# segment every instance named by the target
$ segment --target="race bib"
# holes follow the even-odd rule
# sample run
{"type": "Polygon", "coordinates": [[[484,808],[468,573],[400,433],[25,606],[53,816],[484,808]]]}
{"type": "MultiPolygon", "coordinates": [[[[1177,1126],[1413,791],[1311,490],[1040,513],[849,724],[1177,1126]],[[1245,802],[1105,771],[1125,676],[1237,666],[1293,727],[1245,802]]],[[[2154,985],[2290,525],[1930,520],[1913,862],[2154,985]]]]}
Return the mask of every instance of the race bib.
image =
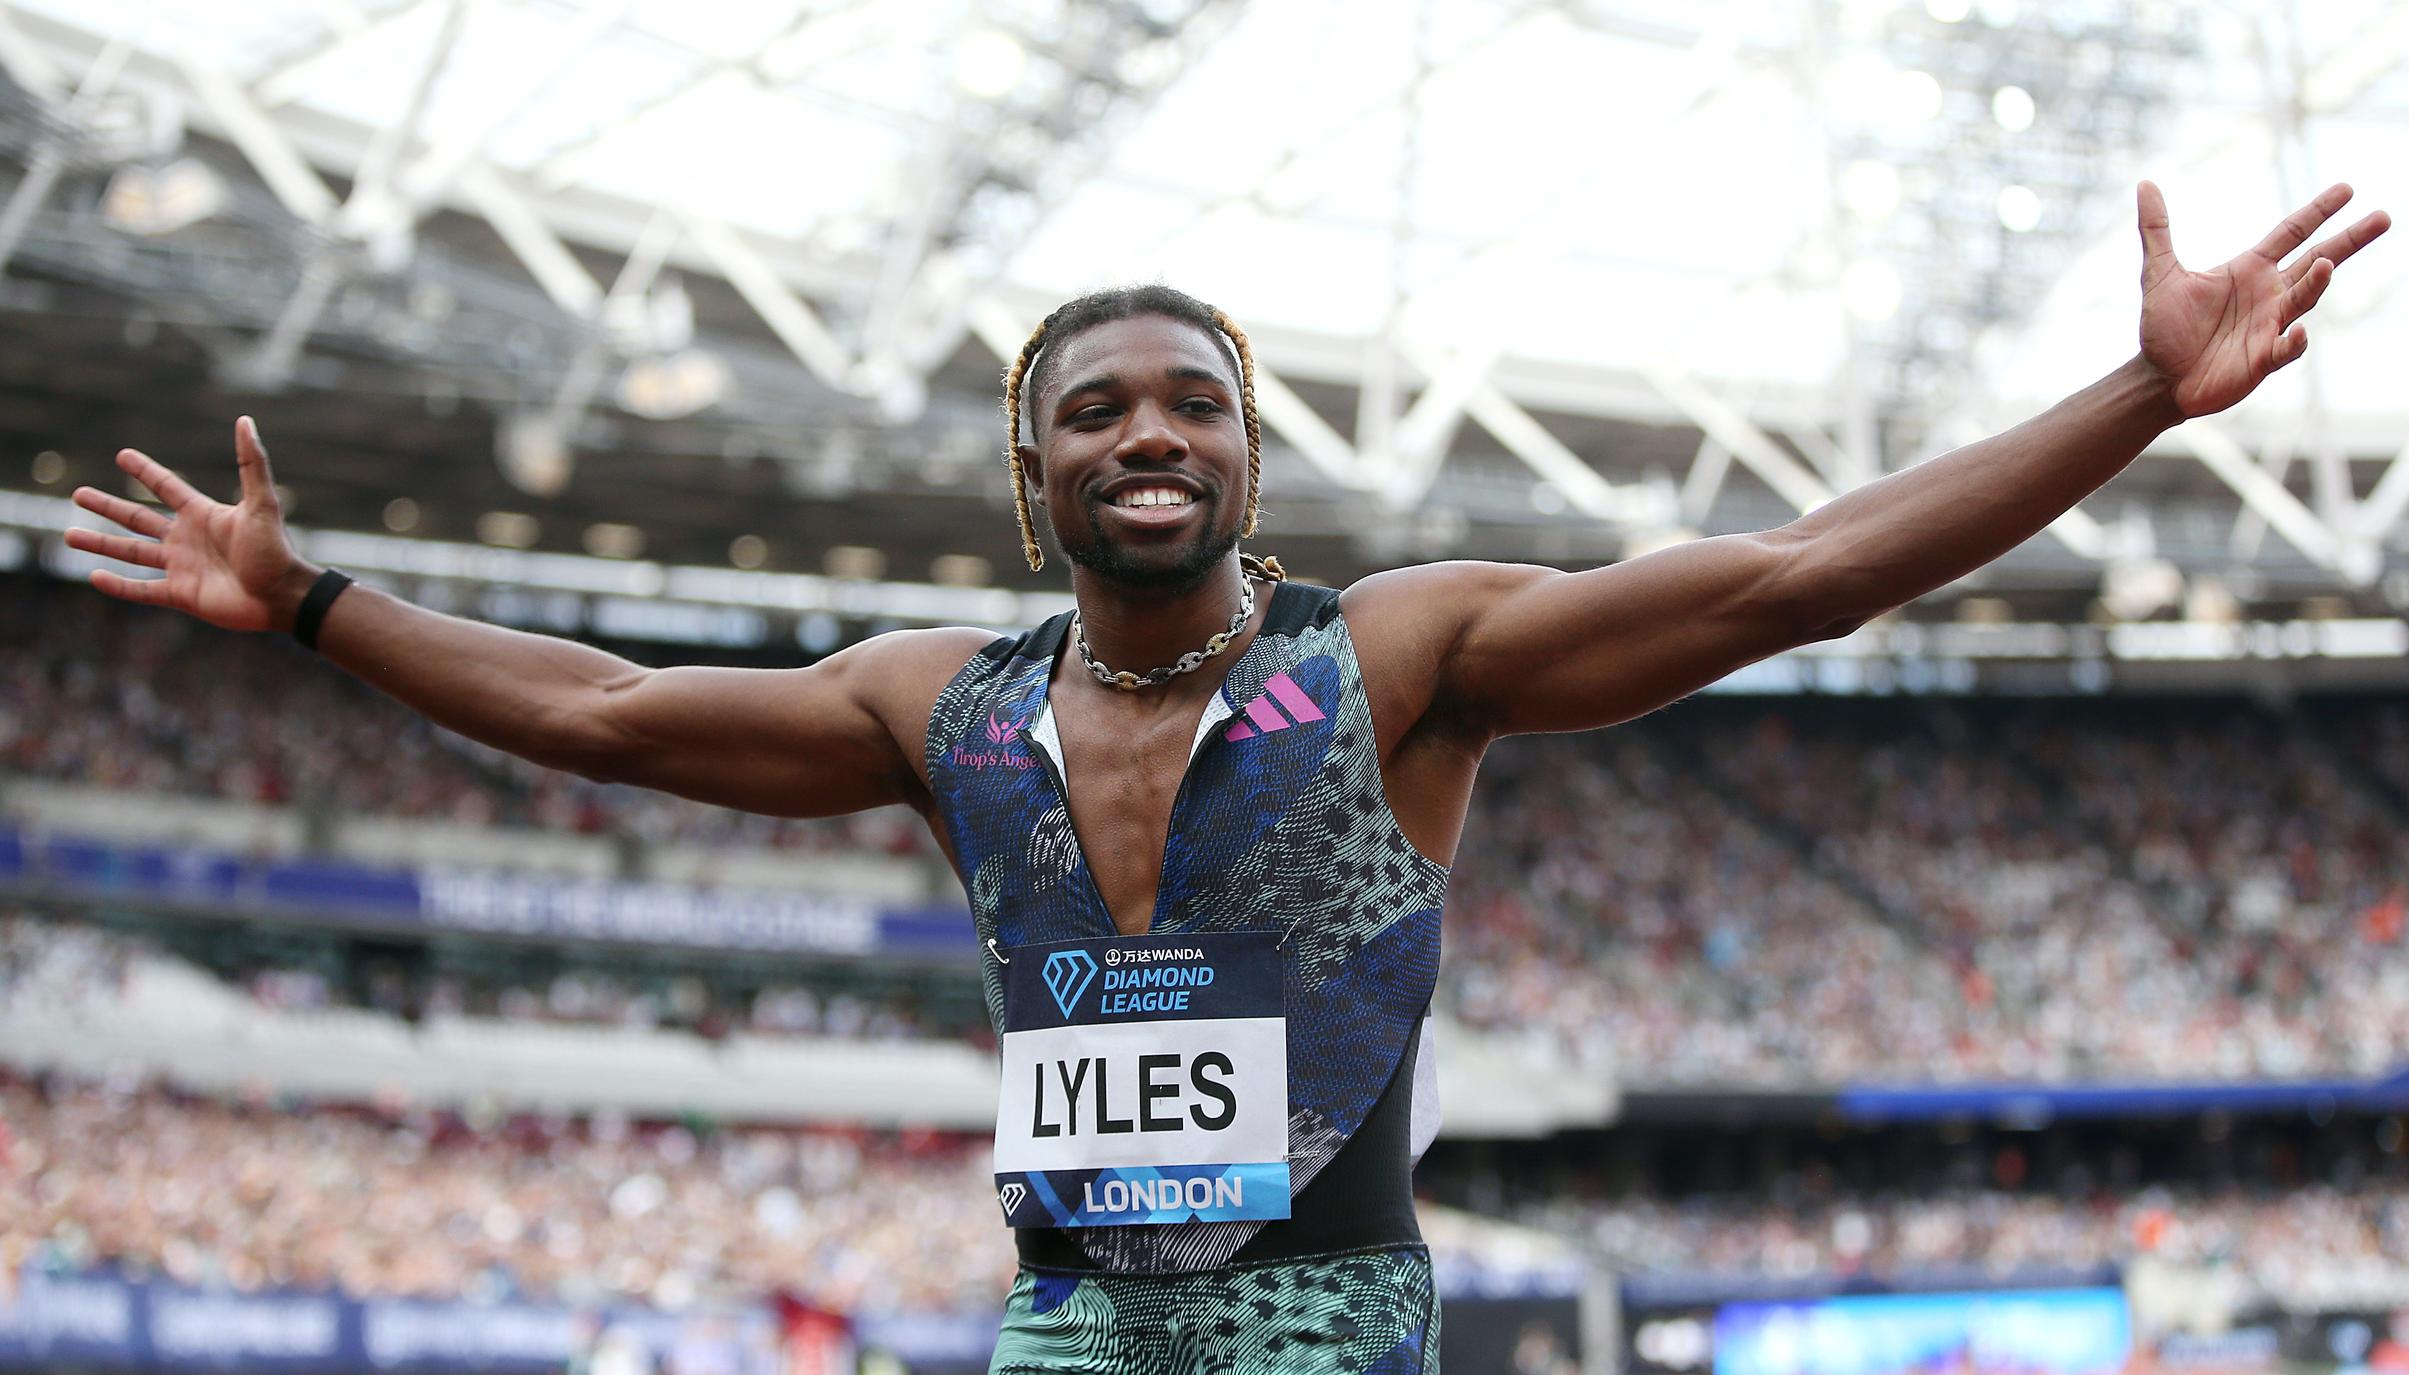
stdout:
{"type": "Polygon", "coordinates": [[[1287,1218],[1290,1211],[1286,1034],[1277,932],[1102,939],[1018,947],[1005,951],[1002,1077],[995,1145],[997,1196],[1009,1226],[1064,1227],[1287,1218]]]}

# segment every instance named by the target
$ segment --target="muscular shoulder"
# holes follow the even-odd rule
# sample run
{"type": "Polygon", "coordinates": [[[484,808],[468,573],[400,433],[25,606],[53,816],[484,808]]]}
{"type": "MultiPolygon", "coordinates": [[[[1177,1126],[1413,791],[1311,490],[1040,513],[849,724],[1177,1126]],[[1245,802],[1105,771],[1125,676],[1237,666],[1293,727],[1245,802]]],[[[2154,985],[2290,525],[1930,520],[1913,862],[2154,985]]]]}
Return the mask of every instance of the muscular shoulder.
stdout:
{"type": "Polygon", "coordinates": [[[816,669],[840,676],[849,695],[876,716],[903,755],[916,779],[925,783],[924,744],[929,718],[939,696],[975,655],[1002,638],[992,631],[963,627],[940,627],[889,632],[868,639],[824,660],[816,669]]]}
{"type": "Polygon", "coordinates": [[[1339,600],[1370,691],[1384,750],[1413,732],[1447,728],[1451,723],[1433,717],[1447,661],[1484,608],[1534,581],[1561,574],[1544,567],[1476,561],[1448,561],[1390,570],[1364,578],[1346,589],[1339,600]]]}
{"type": "Polygon", "coordinates": [[[942,627],[895,631],[875,636],[823,661],[822,667],[846,675],[859,697],[897,725],[924,727],[928,713],[949,682],[982,650],[1004,638],[991,631],[967,627],[942,627]]]}

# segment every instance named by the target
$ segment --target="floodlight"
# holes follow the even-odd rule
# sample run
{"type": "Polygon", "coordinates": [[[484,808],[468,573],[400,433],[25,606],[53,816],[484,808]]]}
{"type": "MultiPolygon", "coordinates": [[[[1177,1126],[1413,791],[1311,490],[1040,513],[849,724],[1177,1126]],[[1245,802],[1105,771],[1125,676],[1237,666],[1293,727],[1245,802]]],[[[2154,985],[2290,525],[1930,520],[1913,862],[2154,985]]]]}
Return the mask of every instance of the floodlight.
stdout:
{"type": "Polygon", "coordinates": [[[1997,89],[1994,93],[1991,105],[1993,116],[2000,127],[2010,132],[2022,132],[2030,128],[2036,117],[2036,104],[2031,93],[2019,86],[2007,85],[1997,89]]]}
{"type": "Polygon", "coordinates": [[[1902,124],[1916,124],[1931,120],[1943,111],[1946,92],[1938,79],[1926,71],[1910,69],[1899,72],[1893,83],[1894,117],[1902,124]]]}
{"type": "Polygon", "coordinates": [[[600,522],[589,525],[583,533],[582,543],[588,554],[599,558],[632,559],[640,556],[646,542],[641,529],[632,525],[610,522],[600,522]]]}
{"type": "Polygon", "coordinates": [[[525,411],[507,417],[497,432],[497,458],[506,479],[516,488],[533,496],[552,496],[564,489],[572,471],[574,456],[562,427],[547,411],[525,411]]]}
{"type": "Polygon", "coordinates": [[[2043,207],[2039,195],[2029,187],[2021,185],[2010,185],[2000,190],[1996,202],[1996,211],[2001,224],[2013,233],[2027,233],[2037,228],[2041,220],[2043,207]]]}
{"type": "Polygon", "coordinates": [[[480,516],[475,527],[478,539],[487,544],[516,549],[524,549],[533,546],[540,536],[540,522],[531,514],[492,510],[480,516]]]}
{"type": "Polygon", "coordinates": [[[1892,214],[1900,204],[1901,188],[1898,172],[1889,163],[1873,160],[1861,160],[1851,164],[1844,170],[1841,180],[1842,200],[1859,219],[1876,223],[1892,214]]]}
{"type": "Polygon", "coordinates": [[[150,236],[169,234],[214,216],[226,206],[228,194],[224,180],[206,164],[187,157],[159,168],[131,166],[120,169],[111,179],[101,201],[102,217],[113,227],[129,233],[150,236]]]}
{"type": "Polygon", "coordinates": [[[934,558],[930,568],[930,581],[939,585],[976,587],[988,585],[992,579],[992,566],[987,559],[975,555],[945,554],[934,558]]]}
{"type": "Polygon", "coordinates": [[[680,418],[715,406],[726,396],[730,385],[730,370],[718,356],[708,350],[689,348],[674,354],[650,356],[636,360],[621,374],[617,399],[626,410],[649,419],[660,420],[680,418]]]}
{"type": "Polygon", "coordinates": [[[967,36],[956,51],[952,77],[964,92],[984,100],[999,100],[1016,90],[1027,64],[1026,50],[1016,38],[999,30],[984,29],[967,36]]]}
{"type": "Polygon", "coordinates": [[[1843,299],[1852,315],[1869,322],[1888,319],[1896,313],[1902,297],[1903,285],[1898,273],[1888,263],[1867,259],[1851,264],[1843,273],[1841,287],[1843,299]]]}

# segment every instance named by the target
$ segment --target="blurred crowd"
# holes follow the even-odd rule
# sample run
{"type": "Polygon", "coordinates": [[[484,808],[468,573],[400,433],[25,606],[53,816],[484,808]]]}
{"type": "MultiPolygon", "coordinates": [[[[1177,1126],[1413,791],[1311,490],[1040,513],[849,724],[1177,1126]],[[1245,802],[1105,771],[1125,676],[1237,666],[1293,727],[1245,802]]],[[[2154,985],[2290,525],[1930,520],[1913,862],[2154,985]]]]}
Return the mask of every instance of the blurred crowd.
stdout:
{"type": "Polygon", "coordinates": [[[1812,1203],[1770,1203],[1763,1197],[1676,1200],[1628,1199],[1605,1205],[1564,1198],[1517,1215],[1526,1224],[1579,1238],[1604,1265],[1629,1274],[1736,1274],[1788,1278],[1863,1276],[1888,1279],[1959,1270],[2003,1279],[2023,1272],[2076,1270],[2148,1259],[2186,1268],[2222,1268],[2240,1277],[2249,1292],[2310,1306],[2355,1294],[2403,1288],[2403,1256],[2409,1256],[2409,1188],[2391,1187],[2185,1190],[2157,1188],[2072,1199],[2047,1193],[1948,1190],[1919,1195],[1835,1197],[1812,1203]]]}
{"type": "Polygon", "coordinates": [[[2359,764],[2382,753],[2351,742],[2409,740],[2409,711],[2387,703],[2347,706],[2325,721],[2279,720],[2247,705],[1826,703],[1697,702],[1586,740],[1509,741],[1492,751],[1459,858],[1450,958],[1457,1014],[1503,1033],[1555,1037],[1585,1060],[1654,1082],[2293,1075],[2382,1072],[2409,1060],[2409,889],[2408,800],[2359,764]]]}
{"type": "MultiPolygon", "coordinates": [[[[2245,702],[1699,699],[1604,733],[1502,743],[1490,753],[1458,854],[1441,1009],[1485,1032],[1543,1040],[1585,1066],[1641,1085],[2378,1072],[2409,1059],[2409,708],[2383,701],[2302,704],[2284,716],[2245,702]]],[[[18,579],[0,590],[0,781],[13,774],[119,788],[742,846],[932,853],[919,819],[896,809],[825,823],[753,817],[539,769],[449,735],[274,638],[238,636],[18,579]]],[[[420,981],[392,1001],[438,1011],[874,1035],[977,1034],[957,1016],[928,1020],[880,995],[799,988],[752,991],[742,1000],[583,972],[529,982],[420,981]]],[[[267,971],[257,987],[269,1000],[379,996],[267,971]]]]}
{"type": "MultiPolygon", "coordinates": [[[[0,1082],[0,1275],[106,1267],[201,1287],[337,1289],[355,1296],[518,1298],[586,1305],[626,1298],[676,1310],[707,1299],[782,1292],[846,1312],[988,1312],[999,1306],[1014,1267],[1008,1234],[995,1216],[985,1143],[961,1136],[635,1124],[612,1118],[490,1119],[198,1100],[127,1084],[0,1082]]],[[[1434,1258],[1449,1272],[1549,1264],[1536,1236],[1565,1237],[1615,1273],[1902,1277],[1945,1269],[2006,1275],[2154,1258],[2183,1266],[2229,1266],[2259,1293],[2303,1299],[2399,1285],[2409,1246],[2409,1187],[2363,1181],[2353,1185],[2072,1192],[1944,1189],[1881,1195],[1820,1191],[1804,1199],[1780,1188],[1679,1199],[1588,1200],[1566,1187],[1512,1215],[1521,1232],[1429,1207],[1434,1258]]]]}
{"type": "Polygon", "coordinates": [[[1013,1273],[1012,1245],[994,1213],[986,1147],[967,1138],[814,1131],[716,1131],[605,1120],[517,1120],[476,1125],[437,1115],[402,1116],[196,1100],[124,1085],[0,1083],[0,1277],[31,1265],[69,1273],[103,1265],[201,1287],[338,1289],[354,1296],[526,1298],[585,1305],[623,1297],[677,1310],[704,1298],[784,1292],[848,1312],[997,1309],[1013,1273]]]}
{"type": "Polygon", "coordinates": [[[447,822],[620,835],[645,843],[685,842],[757,849],[934,854],[919,818],[898,807],[829,820],[761,817],[537,767],[442,729],[278,637],[230,634],[191,620],[111,603],[94,594],[12,579],[0,587],[0,774],[128,790],[447,822]]]}

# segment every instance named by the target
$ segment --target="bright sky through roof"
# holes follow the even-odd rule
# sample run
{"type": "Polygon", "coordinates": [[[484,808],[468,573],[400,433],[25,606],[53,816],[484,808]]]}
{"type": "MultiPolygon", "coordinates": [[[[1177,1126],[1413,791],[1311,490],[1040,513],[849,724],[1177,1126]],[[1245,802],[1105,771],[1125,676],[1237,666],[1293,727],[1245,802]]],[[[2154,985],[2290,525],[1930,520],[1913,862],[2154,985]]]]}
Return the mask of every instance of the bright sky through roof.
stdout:
{"type": "MultiPolygon", "coordinates": [[[[1379,331],[1404,287],[1403,327],[1415,338],[1608,367],[1670,361],[1714,378],[1817,386],[1831,379],[1844,339],[1843,264],[1825,245],[1829,217],[1845,214],[1808,95],[1806,6],[1767,0],[1535,6],[1492,0],[1431,0],[1421,92],[1412,7],[1392,0],[1267,0],[1253,5],[1116,138],[1102,167],[1064,195],[1010,267],[1014,283],[1064,295],[1103,282],[1161,277],[1221,303],[1243,321],[1364,337],[1379,331]]],[[[487,156],[549,188],[575,187],[708,213],[756,233],[834,250],[876,248],[969,83],[1009,80],[997,30],[1044,37],[1071,0],[636,1],[559,76],[532,88],[526,74],[572,41],[589,7],[545,0],[468,2],[457,48],[433,90],[424,132],[435,142],[491,131],[487,156]]],[[[2204,51],[2157,148],[2136,150],[2120,179],[2152,174],[2168,189],[2178,249],[2203,266],[2255,241],[2279,214],[2331,178],[2354,180],[2361,202],[2409,213],[2409,7],[2372,0],[2298,5],[2314,117],[2282,176],[2255,53],[2262,19],[2228,6],[2199,9],[2204,51]]],[[[444,5],[339,0],[22,0],[19,9],[213,63],[301,110],[374,127],[398,118],[446,21],[444,5]],[[288,65],[352,28],[368,37],[294,69],[288,65]]],[[[2136,261],[2127,212],[2120,208],[2023,330],[1984,346],[1988,391],[2013,404],[2062,392],[2131,350],[2136,261]]],[[[2314,330],[2329,396],[2343,413],[2400,415],[2409,251],[2390,243],[2354,268],[2314,330]]],[[[1822,90],[1835,109],[1927,118],[1932,84],[1864,44],[1894,0],[1836,5],[1822,90]]],[[[1989,0],[1951,8],[1968,35],[2014,11],[2054,23],[2090,22],[2119,7],[2104,0],[1989,0]]],[[[2130,204],[2125,184],[2099,196],[2130,204]]]]}

